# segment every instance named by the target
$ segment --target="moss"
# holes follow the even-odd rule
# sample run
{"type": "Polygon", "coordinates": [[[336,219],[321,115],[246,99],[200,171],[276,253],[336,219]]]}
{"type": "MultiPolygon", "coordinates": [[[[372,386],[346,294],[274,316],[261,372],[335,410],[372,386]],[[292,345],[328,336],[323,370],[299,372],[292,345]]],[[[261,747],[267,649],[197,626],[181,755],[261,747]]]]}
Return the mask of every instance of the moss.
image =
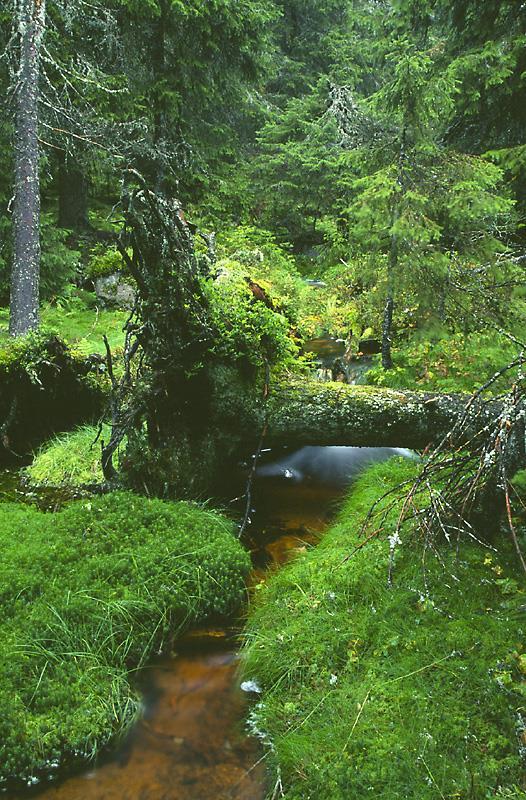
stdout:
{"type": "Polygon", "coordinates": [[[76,487],[104,483],[101,462],[101,447],[100,440],[109,441],[110,429],[108,425],[103,426],[100,439],[96,444],[98,426],[86,425],[80,427],[73,431],[55,437],[44,445],[36,454],[31,465],[25,471],[31,485],[59,487],[61,486],[76,487]]]}
{"type": "Polygon", "coordinates": [[[15,777],[26,780],[49,772],[66,757],[90,757],[132,722],[139,710],[139,701],[131,682],[135,670],[146,662],[154,652],[169,646],[174,636],[186,627],[216,615],[230,615],[244,597],[244,579],[249,569],[249,559],[233,535],[233,525],[219,515],[193,504],[148,500],[129,493],[115,493],[102,498],[76,502],[56,514],[44,514],[34,509],[7,504],[0,506],[0,645],[0,702],[3,708],[0,723],[0,779],[15,777]]]}
{"type": "MultiPolygon", "coordinates": [[[[269,404],[268,433],[267,440],[273,444],[286,443],[291,446],[307,444],[346,444],[360,446],[380,445],[424,448],[431,442],[439,441],[451,427],[460,412],[465,410],[466,399],[461,396],[443,396],[420,392],[399,391],[391,389],[368,386],[351,386],[338,383],[320,383],[310,380],[289,379],[273,385],[269,404]]],[[[479,412],[489,416],[496,411],[490,405],[482,409],[478,403],[472,410],[474,422],[479,412]]]]}
{"type": "Polygon", "coordinates": [[[55,431],[67,429],[85,420],[99,416],[105,403],[107,385],[90,371],[92,366],[83,357],[73,354],[66,344],[56,336],[45,332],[37,332],[18,339],[0,348],[0,417],[1,422],[0,456],[25,452],[38,444],[55,431]]]}
{"type": "MultiPolygon", "coordinates": [[[[62,339],[80,356],[84,357],[94,353],[102,355],[106,352],[102,336],[107,335],[112,350],[116,351],[123,346],[124,336],[122,329],[129,313],[123,311],[100,309],[96,307],[97,301],[95,295],[76,289],[76,295],[62,299],[60,303],[46,303],[41,308],[41,320],[44,331],[53,332],[62,339]]],[[[0,352],[5,348],[11,349],[13,342],[8,336],[8,309],[1,308],[0,313],[0,352]]]]}
{"type": "Polygon", "coordinates": [[[502,797],[516,797],[513,787],[524,784],[524,746],[526,681],[524,668],[526,623],[524,582],[506,538],[500,543],[498,554],[469,541],[461,542],[457,556],[456,547],[440,546],[436,554],[428,550],[424,570],[422,544],[408,529],[396,553],[393,589],[387,586],[390,537],[399,506],[364,547],[363,517],[375,499],[417,468],[411,463],[392,462],[374,467],[358,482],[334,525],[317,548],[305,554],[270,580],[251,610],[243,662],[243,674],[263,686],[262,701],[253,710],[252,725],[271,741],[273,757],[281,769],[287,800],[330,796],[331,800],[370,797],[392,800],[435,800],[438,796],[477,799],[494,797],[498,787],[503,787],[502,797]]]}

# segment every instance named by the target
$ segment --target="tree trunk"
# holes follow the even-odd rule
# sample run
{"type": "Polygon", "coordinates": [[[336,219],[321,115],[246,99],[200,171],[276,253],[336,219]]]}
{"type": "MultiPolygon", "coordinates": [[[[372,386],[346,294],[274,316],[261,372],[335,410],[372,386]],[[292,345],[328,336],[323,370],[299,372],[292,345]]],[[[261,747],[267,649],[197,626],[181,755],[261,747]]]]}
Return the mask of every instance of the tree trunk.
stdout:
{"type": "Polygon", "coordinates": [[[391,351],[392,333],[392,325],[394,306],[394,300],[392,294],[389,293],[385,304],[382,332],[382,366],[384,370],[390,370],[393,366],[391,351]]]}
{"type": "Polygon", "coordinates": [[[72,230],[85,230],[89,228],[88,211],[88,180],[83,170],[75,160],[61,154],[59,165],[58,176],[58,223],[59,227],[72,230]]]}
{"type": "Polygon", "coordinates": [[[38,116],[40,57],[40,50],[45,28],[45,0],[17,0],[17,20],[19,36],[19,66],[17,78],[15,128],[15,193],[13,223],[14,240],[9,331],[12,336],[20,336],[39,326],[40,221],[39,147],[38,138],[38,116]]]}
{"type": "Polygon", "coordinates": [[[165,84],[167,76],[166,39],[167,18],[169,13],[169,9],[166,0],[160,0],[159,6],[160,10],[158,21],[157,34],[152,53],[152,66],[154,74],[154,80],[158,90],[154,110],[154,127],[153,132],[154,148],[157,152],[157,158],[154,167],[154,191],[160,195],[166,195],[166,166],[165,162],[167,146],[167,113],[165,92],[166,88],[165,84]]]}

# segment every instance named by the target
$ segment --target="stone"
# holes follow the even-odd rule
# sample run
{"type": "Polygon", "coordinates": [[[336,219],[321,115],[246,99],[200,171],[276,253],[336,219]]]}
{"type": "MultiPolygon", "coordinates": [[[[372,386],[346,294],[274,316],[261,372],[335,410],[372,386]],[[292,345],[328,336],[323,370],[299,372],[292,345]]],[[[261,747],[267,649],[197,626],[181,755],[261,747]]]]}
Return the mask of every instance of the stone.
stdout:
{"type": "Polygon", "coordinates": [[[98,299],[105,307],[118,308],[126,310],[131,310],[135,303],[135,291],[132,285],[125,280],[120,272],[116,272],[108,275],[97,278],[95,282],[95,291],[98,299]]]}

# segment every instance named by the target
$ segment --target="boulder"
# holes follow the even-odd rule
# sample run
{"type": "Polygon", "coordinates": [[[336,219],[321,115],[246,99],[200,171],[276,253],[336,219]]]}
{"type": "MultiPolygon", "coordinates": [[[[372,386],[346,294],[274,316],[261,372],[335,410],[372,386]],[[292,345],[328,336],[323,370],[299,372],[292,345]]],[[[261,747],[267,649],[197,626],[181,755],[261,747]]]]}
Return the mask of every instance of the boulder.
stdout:
{"type": "Polygon", "coordinates": [[[120,272],[116,272],[108,275],[102,276],[96,279],[95,284],[95,291],[98,299],[104,307],[119,308],[127,310],[131,310],[135,303],[135,291],[133,286],[125,280],[120,272]]]}

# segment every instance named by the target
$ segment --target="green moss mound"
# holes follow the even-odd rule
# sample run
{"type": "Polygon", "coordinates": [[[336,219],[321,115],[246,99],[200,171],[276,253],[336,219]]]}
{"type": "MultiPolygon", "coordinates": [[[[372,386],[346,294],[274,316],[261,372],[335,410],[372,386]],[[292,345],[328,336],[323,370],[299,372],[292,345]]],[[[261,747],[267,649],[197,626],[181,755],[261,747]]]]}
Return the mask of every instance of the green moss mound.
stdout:
{"type": "Polygon", "coordinates": [[[269,580],[250,614],[243,670],[246,677],[257,681],[263,689],[261,703],[255,707],[251,723],[272,745],[271,755],[281,771],[287,800],[314,798],[344,799],[370,797],[392,800],[434,800],[444,798],[522,797],[526,749],[526,596],[524,580],[505,536],[498,537],[498,553],[469,542],[442,547],[435,553],[429,548],[424,559],[422,543],[408,530],[396,550],[393,588],[388,587],[389,542],[400,507],[394,509],[381,529],[363,548],[362,520],[373,502],[416,469],[415,464],[391,462],[372,468],[356,485],[334,526],[319,545],[269,580]]]}
{"type": "Polygon", "coordinates": [[[84,425],[71,432],[57,436],[43,446],[37,453],[31,465],[27,468],[26,473],[30,483],[41,486],[63,487],[61,486],[78,487],[102,483],[104,480],[101,463],[101,439],[108,442],[110,434],[109,426],[104,426],[99,441],[95,442],[98,432],[97,426],[89,425],[84,425]]]}
{"type": "Polygon", "coordinates": [[[238,607],[244,595],[244,579],[250,567],[249,559],[234,536],[232,524],[216,513],[188,503],[169,503],[120,492],[97,499],[72,503],[62,511],[51,515],[13,504],[0,505],[0,707],[0,782],[13,777],[27,781],[51,771],[67,757],[90,757],[131,723],[139,710],[139,699],[129,680],[137,669],[186,627],[217,615],[229,615],[238,607]]]}

